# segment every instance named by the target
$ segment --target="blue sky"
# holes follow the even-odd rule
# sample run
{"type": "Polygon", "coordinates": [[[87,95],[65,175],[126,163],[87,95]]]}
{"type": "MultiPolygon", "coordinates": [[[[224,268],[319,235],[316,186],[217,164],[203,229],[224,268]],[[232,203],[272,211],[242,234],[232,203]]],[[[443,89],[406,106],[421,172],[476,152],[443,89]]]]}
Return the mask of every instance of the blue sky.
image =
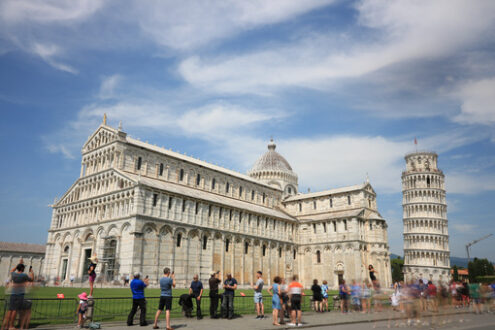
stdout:
{"type": "MultiPolygon", "coordinates": [[[[2,184],[0,188],[0,240],[45,243],[51,215],[48,205],[77,179],[80,168],[80,150],[87,137],[98,127],[104,112],[113,127],[121,121],[127,134],[245,173],[265,150],[270,136],[274,136],[278,151],[287,158],[299,177],[300,191],[329,189],[364,182],[367,172],[377,193],[380,212],[388,221],[391,252],[402,254],[401,172],[404,168],[404,154],[414,150],[413,137],[418,137],[418,148],[438,151],[440,167],[445,171],[448,193],[448,213],[452,255],[465,256],[464,244],[493,230],[495,215],[492,208],[495,195],[495,3],[490,1],[261,1],[41,1],[0,1],[0,135],[2,184]]],[[[472,247],[474,255],[493,259],[493,238],[472,247]]]]}

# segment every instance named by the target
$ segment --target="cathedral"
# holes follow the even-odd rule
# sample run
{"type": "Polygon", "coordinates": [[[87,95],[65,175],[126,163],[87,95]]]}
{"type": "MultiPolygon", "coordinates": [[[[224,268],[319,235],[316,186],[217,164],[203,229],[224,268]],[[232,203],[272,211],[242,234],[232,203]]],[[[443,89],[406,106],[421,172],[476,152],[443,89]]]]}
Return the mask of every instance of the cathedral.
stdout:
{"type": "Polygon", "coordinates": [[[132,138],[123,131],[121,125],[116,129],[107,125],[105,117],[103,122],[83,145],[80,175],[62,197],[54,202],[52,218],[47,241],[44,275],[52,281],[57,278],[62,283],[74,277],[76,282],[87,281],[88,258],[96,254],[99,260],[97,281],[110,284],[136,272],[149,277],[151,285],[157,285],[165,266],[175,271],[178,287],[186,287],[196,273],[204,283],[213,271],[221,270],[222,274],[232,273],[242,288],[255,281],[255,272],[261,269],[268,284],[277,275],[287,278],[297,273],[306,287],[315,279],[328,281],[330,287],[336,288],[340,280],[363,280],[368,278],[368,265],[373,264],[383,287],[391,286],[391,276],[386,222],[377,210],[376,193],[369,182],[317,192],[300,193],[298,189],[298,177],[285,158],[278,153],[274,142],[270,141],[268,148],[246,175],[132,138]]]}

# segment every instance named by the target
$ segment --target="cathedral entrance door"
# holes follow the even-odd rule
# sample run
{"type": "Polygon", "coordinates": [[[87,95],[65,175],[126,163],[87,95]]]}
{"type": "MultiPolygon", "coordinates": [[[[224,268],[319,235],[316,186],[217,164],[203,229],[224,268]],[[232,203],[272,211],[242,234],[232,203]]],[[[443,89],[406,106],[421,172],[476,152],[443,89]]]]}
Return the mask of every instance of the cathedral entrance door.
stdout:
{"type": "Polygon", "coordinates": [[[82,281],[83,281],[87,280],[89,276],[88,273],[88,269],[90,261],[89,259],[92,255],[92,249],[90,248],[84,250],[84,259],[82,273],[82,277],[81,275],[82,281]]]}

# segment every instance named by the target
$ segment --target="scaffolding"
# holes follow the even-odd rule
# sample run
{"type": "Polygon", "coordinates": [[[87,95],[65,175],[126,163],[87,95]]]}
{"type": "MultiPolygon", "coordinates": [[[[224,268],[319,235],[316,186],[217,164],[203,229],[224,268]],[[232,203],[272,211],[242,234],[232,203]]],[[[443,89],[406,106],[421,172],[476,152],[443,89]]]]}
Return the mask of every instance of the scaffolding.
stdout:
{"type": "Polygon", "coordinates": [[[115,277],[119,275],[119,264],[117,261],[117,238],[114,236],[108,236],[103,238],[104,242],[103,249],[103,257],[99,260],[102,265],[102,274],[104,275],[103,282],[112,282],[120,279],[115,277]]]}

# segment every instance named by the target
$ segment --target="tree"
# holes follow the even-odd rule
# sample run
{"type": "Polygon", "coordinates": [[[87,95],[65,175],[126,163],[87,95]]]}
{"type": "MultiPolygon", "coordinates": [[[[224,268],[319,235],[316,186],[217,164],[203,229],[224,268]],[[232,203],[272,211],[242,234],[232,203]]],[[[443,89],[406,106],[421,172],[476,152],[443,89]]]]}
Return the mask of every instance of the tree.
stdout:
{"type": "Polygon", "coordinates": [[[459,281],[458,268],[455,264],[453,267],[453,279],[456,283],[457,282],[459,281]]]}
{"type": "Polygon", "coordinates": [[[469,277],[469,281],[473,283],[477,281],[477,277],[481,276],[485,276],[494,275],[495,271],[493,265],[487,260],[489,259],[482,259],[474,258],[473,261],[469,262],[468,267],[469,277]]]}
{"type": "Polygon", "coordinates": [[[399,256],[395,259],[391,259],[392,280],[395,284],[395,282],[403,281],[404,277],[403,270],[403,266],[404,262],[399,256]]]}

